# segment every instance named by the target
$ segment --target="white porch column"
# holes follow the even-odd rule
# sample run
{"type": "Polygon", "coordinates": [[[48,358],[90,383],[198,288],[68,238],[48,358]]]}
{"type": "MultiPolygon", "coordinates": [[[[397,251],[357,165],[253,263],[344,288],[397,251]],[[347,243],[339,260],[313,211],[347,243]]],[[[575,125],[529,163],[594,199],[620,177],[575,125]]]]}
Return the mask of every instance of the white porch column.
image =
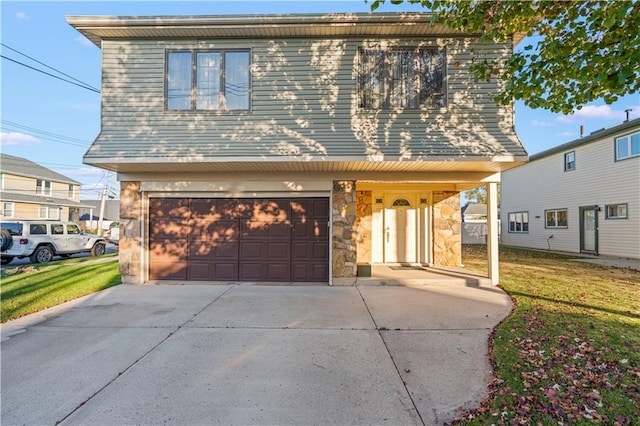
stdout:
{"type": "Polygon", "coordinates": [[[499,262],[498,239],[499,226],[498,221],[498,190],[496,182],[491,182],[486,184],[487,192],[487,245],[488,275],[493,285],[497,285],[499,282],[499,262]]]}

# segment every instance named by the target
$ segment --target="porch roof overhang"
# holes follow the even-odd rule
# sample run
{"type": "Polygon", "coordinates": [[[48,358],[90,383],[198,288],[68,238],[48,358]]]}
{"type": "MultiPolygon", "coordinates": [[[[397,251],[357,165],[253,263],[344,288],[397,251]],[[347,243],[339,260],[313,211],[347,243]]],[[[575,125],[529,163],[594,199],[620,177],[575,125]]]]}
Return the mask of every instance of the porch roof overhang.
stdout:
{"type": "MultiPolygon", "coordinates": [[[[151,38],[156,39],[205,38],[249,38],[352,37],[370,36],[387,37],[402,36],[406,37],[445,36],[459,36],[465,33],[453,30],[444,25],[434,23],[434,14],[419,12],[420,13],[345,13],[258,15],[254,14],[236,15],[168,16],[66,16],[67,22],[100,48],[103,39],[151,38]]],[[[524,34],[516,33],[513,37],[514,46],[524,38],[524,34]]]]}
{"type": "Polygon", "coordinates": [[[322,161],[273,157],[245,157],[232,160],[228,157],[195,157],[135,158],[127,157],[126,159],[85,157],[84,163],[120,173],[155,173],[160,172],[183,173],[197,173],[201,172],[218,173],[238,172],[249,173],[291,172],[330,173],[376,172],[387,173],[417,173],[471,172],[496,173],[504,171],[527,162],[528,156],[498,155],[494,156],[426,156],[415,159],[391,159],[356,157],[329,158],[322,161]]]}

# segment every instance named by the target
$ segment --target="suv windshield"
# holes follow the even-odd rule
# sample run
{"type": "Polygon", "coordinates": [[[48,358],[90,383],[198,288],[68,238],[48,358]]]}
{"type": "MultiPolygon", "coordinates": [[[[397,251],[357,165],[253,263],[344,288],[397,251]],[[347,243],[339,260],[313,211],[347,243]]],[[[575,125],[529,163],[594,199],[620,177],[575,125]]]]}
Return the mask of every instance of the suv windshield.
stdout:
{"type": "Polygon", "coordinates": [[[23,225],[22,223],[0,223],[0,228],[5,229],[13,236],[20,236],[22,235],[23,225]]]}

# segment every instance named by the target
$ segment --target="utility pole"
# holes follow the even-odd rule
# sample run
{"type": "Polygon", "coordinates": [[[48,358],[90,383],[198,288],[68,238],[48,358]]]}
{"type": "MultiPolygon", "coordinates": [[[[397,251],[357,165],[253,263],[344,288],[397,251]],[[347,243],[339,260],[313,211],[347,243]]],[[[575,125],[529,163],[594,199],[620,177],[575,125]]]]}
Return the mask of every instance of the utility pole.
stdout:
{"type": "Polygon", "coordinates": [[[105,206],[106,194],[107,189],[107,185],[105,182],[101,196],[101,200],[100,213],[99,217],[97,234],[100,236],[104,235],[103,234],[103,222],[105,206]]]}

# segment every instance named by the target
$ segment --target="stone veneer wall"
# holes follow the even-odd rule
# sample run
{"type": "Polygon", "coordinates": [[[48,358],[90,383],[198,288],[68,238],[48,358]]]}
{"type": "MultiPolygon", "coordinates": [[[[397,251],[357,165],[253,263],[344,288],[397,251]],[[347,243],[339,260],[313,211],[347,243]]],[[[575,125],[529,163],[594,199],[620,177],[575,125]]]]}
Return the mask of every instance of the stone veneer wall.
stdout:
{"type": "Polygon", "coordinates": [[[332,206],[332,219],[333,223],[332,230],[332,254],[333,284],[338,285],[354,285],[357,273],[357,239],[356,218],[357,214],[356,205],[355,181],[333,181],[332,206]]]}
{"type": "Polygon", "coordinates": [[[433,246],[434,264],[437,266],[448,266],[457,267],[462,264],[461,253],[462,246],[461,237],[461,218],[460,199],[459,192],[447,191],[442,192],[433,192],[433,246]]]}
{"type": "Polygon", "coordinates": [[[123,284],[142,284],[140,255],[142,246],[141,229],[143,217],[141,192],[140,182],[121,182],[120,199],[120,225],[119,252],[119,263],[121,278],[123,284]]]}
{"type": "Polygon", "coordinates": [[[371,257],[372,243],[371,239],[372,229],[372,191],[356,191],[356,206],[357,210],[356,219],[357,241],[357,264],[370,264],[372,256],[371,257]]]}

